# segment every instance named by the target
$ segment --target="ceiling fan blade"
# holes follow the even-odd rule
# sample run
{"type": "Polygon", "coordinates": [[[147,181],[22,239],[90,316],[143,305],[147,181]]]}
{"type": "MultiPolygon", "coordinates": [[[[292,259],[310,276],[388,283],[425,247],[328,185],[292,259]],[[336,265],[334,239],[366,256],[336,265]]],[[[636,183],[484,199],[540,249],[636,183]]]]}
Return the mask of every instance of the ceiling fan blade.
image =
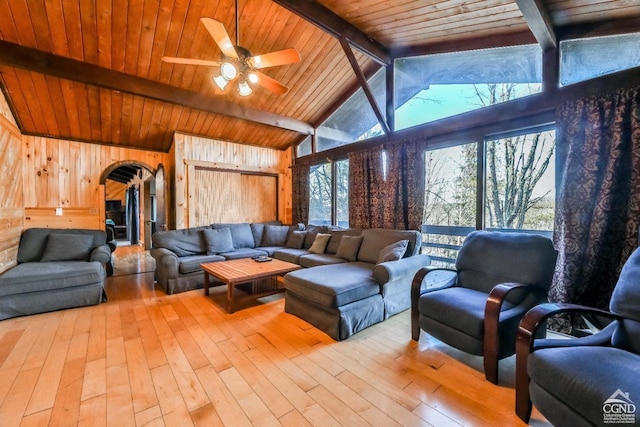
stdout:
{"type": "Polygon", "coordinates": [[[291,48],[283,50],[255,56],[248,58],[248,64],[252,67],[258,69],[276,66],[296,63],[300,61],[300,54],[294,49],[291,48]]]}
{"type": "Polygon", "coordinates": [[[201,21],[224,55],[230,58],[237,60],[240,59],[222,23],[211,18],[203,17],[201,21]]]}
{"type": "Polygon", "coordinates": [[[196,59],[186,58],[172,57],[162,56],[162,61],[170,63],[183,64],[194,65],[215,66],[219,66],[221,63],[218,61],[196,59]]]}
{"type": "Polygon", "coordinates": [[[258,77],[258,84],[276,94],[281,95],[287,92],[288,88],[276,80],[258,71],[253,71],[258,77]]]}

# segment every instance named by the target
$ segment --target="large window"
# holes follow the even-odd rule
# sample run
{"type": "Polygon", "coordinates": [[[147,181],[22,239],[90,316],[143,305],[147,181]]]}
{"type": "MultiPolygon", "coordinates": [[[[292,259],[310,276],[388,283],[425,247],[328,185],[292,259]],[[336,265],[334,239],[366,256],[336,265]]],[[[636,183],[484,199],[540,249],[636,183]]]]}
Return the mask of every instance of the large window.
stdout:
{"type": "Polygon", "coordinates": [[[594,38],[562,41],[560,45],[560,86],[567,85],[623,70],[640,66],[640,33],[594,38]]]}
{"type": "Polygon", "coordinates": [[[509,135],[486,141],[485,219],[485,228],[502,230],[506,229],[529,230],[548,235],[553,228],[555,205],[555,130],[542,130],[523,134],[509,135]]]}
{"type": "MultiPolygon", "coordinates": [[[[322,151],[376,136],[383,133],[376,116],[363,90],[359,89],[323,123],[317,130],[317,151],[322,151]]],[[[382,68],[368,82],[373,93],[378,107],[381,111],[385,111],[386,97],[385,72],[382,68]]]]}
{"type": "Polygon", "coordinates": [[[318,165],[314,165],[310,168],[309,185],[309,223],[317,225],[327,225],[331,224],[332,201],[332,178],[331,163],[327,162],[318,165]]]}
{"type": "Polygon", "coordinates": [[[429,150],[425,153],[426,166],[425,171],[425,205],[423,225],[423,240],[424,252],[430,255],[435,265],[450,265],[455,259],[459,247],[467,234],[476,228],[477,180],[477,143],[471,143],[441,149],[429,150]]]}
{"type": "Polygon", "coordinates": [[[309,180],[309,223],[316,225],[336,225],[346,228],[349,224],[348,197],[348,172],[349,164],[347,158],[333,162],[326,162],[311,166],[309,180]]]}
{"type": "Polygon", "coordinates": [[[395,71],[395,100],[396,106],[395,129],[398,130],[429,122],[540,92],[542,88],[542,51],[538,45],[519,46],[413,57],[396,60],[395,71]]]}
{"type": "Polygon", "coordinates": [[[555,211],[555,131],[547,127],[528,131],[502,135],[484,139],[477,143],[462,144],[445,148],[426,151],[425,212],[423,231],[423,251],[431,256],[435,265],[451,266],[466,235],[477,228],[502,231],[515,231],[540,234],[551,237],[555,211]]]}

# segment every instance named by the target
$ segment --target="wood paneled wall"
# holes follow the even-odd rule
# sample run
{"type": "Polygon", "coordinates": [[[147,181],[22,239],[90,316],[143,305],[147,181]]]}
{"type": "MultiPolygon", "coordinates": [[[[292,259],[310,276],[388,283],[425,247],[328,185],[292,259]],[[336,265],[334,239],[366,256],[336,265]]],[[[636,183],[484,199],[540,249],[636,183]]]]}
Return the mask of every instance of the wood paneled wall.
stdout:
{"type": "MultiPolygon", "coordinates": [[[[278,218],[285,223],[290,223],[292,219],[291,198],[292,189],[291,172],[291,148],[284,151],[245,145],[224,141],[214,140],[183,134],[175,133],[172,153],[174,157],[174,178],[175,186],[174,201],[175,217],[176,221],[175,228],[180,229],[196,225],[190,223],[190,217],[189,210],[198,208],[189,204],[196,202],[189,199],[189,163],[206,167],[226,169],[273,172],[275,170],[278,174],[278,218]]],[[[251,218],[245,216],[236,218],[235,222],[250,222],[251,218]]],[[[226,188],[217,190],[230,192],[241,191],[241,188],[226,188]]]]}
{"type": "Polygon", "coordinates": [[[79,226],[100,229],[104,227],[104,214],[105,186],[100,184],[100,177],[103,171],[116,162],[131,160],[138,161],[154,169],[161,163],[166,164],[173,160],[165,153],[131,149],[40,137],[22,136],[22,152],[23,164],[22,173],[24,185],[24,205],[28,214],[25,223],[25,228],[38,227],[56,227],[67,228],[79,226]],[[72,222],[65,212],[80,212],[72,222]],[[54,210],[58,207],[63,208],[63,216],[56,216],[54,210]]]}
{"type": "Polygon", "coordinates": [[[0,192],[0,274],[16,264],[17,252],[21,232],[24,226],[23,189],[21,174],[22,165],[21,148],[21,135],[4,96],[0,91],[0,175],[1,179],[0,192]]]}

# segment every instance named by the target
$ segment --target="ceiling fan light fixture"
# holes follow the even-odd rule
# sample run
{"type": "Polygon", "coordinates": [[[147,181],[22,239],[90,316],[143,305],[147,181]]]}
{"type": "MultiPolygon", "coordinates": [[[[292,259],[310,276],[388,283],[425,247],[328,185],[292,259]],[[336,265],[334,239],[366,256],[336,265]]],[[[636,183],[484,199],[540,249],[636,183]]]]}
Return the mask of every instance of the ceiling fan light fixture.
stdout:
{"type": "Polygon", "coordinates": [[[247,74],[247,78],[251,84],[257,84],[259,80],[259,79],[258,75],[254,72],[250,72],[248,73],[247,74]]]}
{"type": "Polygon", "coordinates": [[[232,64],[228,62],[223,62],[220,67],[220,72],[222,77],[228,81],[235,79],[238,73],[236,67],[232,64]]]}
{"type": "Polygon", "coordinates": [[[220,90],[224,90],[227,85],[230,82],[226,79],[221,75],[220,75],[218,76],[213,77],[213,80],[220,90]]]}
{"type": "Polygon", "coordinates": [[[252,89],[251,88],[245,80],[242,80],[238,82],[238,88],[237,88],[239,95],[244,97],[248,96],[252,93],[252,89]]]}

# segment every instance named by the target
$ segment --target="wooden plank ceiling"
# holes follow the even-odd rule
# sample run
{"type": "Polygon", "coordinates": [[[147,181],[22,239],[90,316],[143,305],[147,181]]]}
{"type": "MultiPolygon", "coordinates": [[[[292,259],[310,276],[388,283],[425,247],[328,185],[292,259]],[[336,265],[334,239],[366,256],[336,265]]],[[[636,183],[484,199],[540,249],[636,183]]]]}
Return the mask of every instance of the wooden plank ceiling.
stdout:
{"type": "Polygon", "coordinates": [[[520,42],[540,42],[540,29],[539,18],[549,15],[549,27],[618,20],[639,19],[640,2],[625,0],[373,0],[342,1],[338,0],[239,0],[240,45],[257,55],[291,47],[301,53],[301,63],[264,69],[264,73],[290,87],[285,95],[275,95],[260,87],[245,99],[233,92],[221,93],[211,81],[217,67],[169,64],[160,60],[163,55],[218,60],[221,53],[199,19],[209,16],[223,23],[232,40],[236,38],[235,0],[148,1],[142,0],[43,0],[0,0],[0,84],[23,133],[162,151],[169,151],[174,131],[280,149],[301,141],[359,82],[337,36],[341,34],[353,45],[361,44],[360,49],[354,49],[355,58],[365,75],[369,75],[385,61],[397,55],[424,53],[471,40],[497,40],[505,34],[520,42]],[[533,13],[521,6],[526,2],[535,4],[533,13]]]}

